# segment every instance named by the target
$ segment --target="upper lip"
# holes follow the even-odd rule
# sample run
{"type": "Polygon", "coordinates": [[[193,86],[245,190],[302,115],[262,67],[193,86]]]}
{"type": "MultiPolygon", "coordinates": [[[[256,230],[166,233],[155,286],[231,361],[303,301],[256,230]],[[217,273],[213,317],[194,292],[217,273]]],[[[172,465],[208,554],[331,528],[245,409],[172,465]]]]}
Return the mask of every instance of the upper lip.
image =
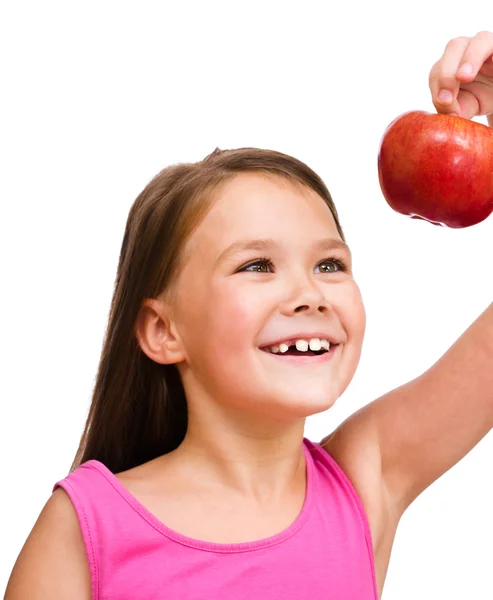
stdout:
{"type": "Polygon", "coordinates": [[[335,345],[339,343],[333,335],[322,332],[300,332],[302,333],[291,334],[288,336],[280,337],[272,341],[270,341],[259,346],[261,348],[265,348],[277,345],[281,343],[285,343],[289,345],[294,343],[298,340],[303,339],[309,341],[314,338],[324,339],[335,345]]]}

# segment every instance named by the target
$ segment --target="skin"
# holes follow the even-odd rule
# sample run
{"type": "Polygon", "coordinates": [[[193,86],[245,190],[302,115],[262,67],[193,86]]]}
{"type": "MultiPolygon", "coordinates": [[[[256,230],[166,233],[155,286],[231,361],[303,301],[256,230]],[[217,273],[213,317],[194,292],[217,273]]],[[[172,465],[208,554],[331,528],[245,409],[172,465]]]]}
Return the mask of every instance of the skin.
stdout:
{"type": "Polygon", "coordinates": [[[329,409],[347,387],[355,372],[360,356],[365,326],[365,313],[359,289],[353,276],[349,251],[337,249],[329,252],[313,248],[317,241],[329,238],[341,241],[330,210],[322,198],[309,188],[277,177],[245,173],[227,183],[208,214],[191,236],[185,253],[189,257],[177,280],[172,302],[148,299],[139,334],[140,347],[156,362],[177,364],[185,388],[189,410],[189,426],[184,443],[166,459],[177,469],[203,473],[206,479],[255,501],[283,493],[299,475],[303,461],[301,442],[306,417],[329,409]],[[331,361],[296,366],[259,349],[267,343],[302,332],[321,331],[333,335],[340,343],[331,361]],[[219,257],[236,240],[272,239],[275,245],[269,250],[242,250],[219,257]],[[260,258],[268,258],[273,265],[244,266],[260,258]],[[345,262],[348,270],[344,272],[326,257],[345,262]]]}
{"type": "Polygon", "coordinates": [[[447,44],[443,54],[430,70],[429,83],[433,103],[438,113],[455,114],[464,118],[468,119],[486,114],[489,126],[493,128],[493,32],[482,31],[471,37],[461,36],[450,40],[447,44]]]}
{"type": "MultiPolygon", "coordinates": [[[[139,336],[143,350],[160,362],[178,363],[190,395],[193,421],[190,434],[177,451],[117,476],[159,518],[178,531],[200,538],[234,532],[240,540],[247,541],[245,527],[259,523],[251,534],[256,540],[288,527],[299,512],[304,497],[305,476],[299,450],[305,416],[329,409],[348,385],[358,361],[364,330],[364,313],[358,289],[351,275],[321,275],[313,270],[316,258],[308,249],[306,237],[285,237],[292,214],[306,225],[316,213],[321,219],[308,233],[309,239],[336,232],[321,203],[277,181],[262,182],[262,191],[285,199],[274,218],[266,202],[257,206],[259,226],[266,228],[269,222],[281,237],[275,260],[278,269],[270,281],[258,273],[234,274],[226,270],[208,271],[202,262],[182,280],[192,296],[181,295],[182,303],[171,307],[163,301],[151,302],[143,313],[139,336]],[[343,338],[342,351],[327,368],[310,371],[315,386],[307,392],[300,383],[308,366],[289,376],[293,389],[282,381],[287,371],[262,357],[255,345],[290,321],[301,317],[329,324],[343,338]],[[201,499],[211,507],[210,531],[200,531],[201,518],[187,525],[193,507],[184,506],[182,493],[193,479],[185,467],[199,463],[205,468],[201,499]],[[228,506],[220,506],[218,491],[227,490],[237,503],[239,518],[226,518],[228,506]],[[160,483],[167,474],[174,476],[167,491],[160,483]],[[234,383],[236,374],[246,388],[239,393],[234,383]],[[231,331],[216,317],[222,311],[231,331]],[[208,353],[201,355],[198,344],[201,339],[208,353]],[[205,335],[211,331],[214,320],[218,337],[205,335]],[[220,358],[233,369],[227,372],[219,363],[220,358]],[[177,500],[169,499],[169,491],[176,488],[177,500]],[[256,293],[261,293],[267,307],[258,302],[256,293]],[[352,302],[350,307],[340,302],[343,296],[352,302]],[[217,303],[210,302],[206,290],[213,294],[217,303]],[[288,286],[282,294],[279,279],[288,286]],[[358,317],[358,323],[351,322],[350,315],[358,317]],[[253,382],[247,374],[260,377],[253,382]],[[207,459],[202,449],[212,452],[207,459]]],[[[493,308],[492,304],[434,366],[420,377],[366,405],[322,441],[324,448],[335,457],[354,485],[365,507],[372,535],[378,591],[381,596],[397,525],[404,511],[419,494],[469,452],[493,426],[493,406],[491,365],[493,353],[493,308]]],[[[5,600],[91,599],[90,576],[79,524],[69,498],[58,488],[47,501],[17,560],[6,590],[5,600]]],[[[438,112],[457,114],[467,119],[484,114],[493,128],[493,33],[482,31],[473,37],[452,39],[430,73],[429,82],[433,102],[438,112]],[[473,65],[470,74],[460,70],[464,63],[473,65]],[[451,93],[447,100],[439,99],[441,89],[451,93]]],[[[219,241],[205,237],[197,248],[206,253],[219,241]]],[[[217,224],[223,218],[216,209],[217,224]]]]}

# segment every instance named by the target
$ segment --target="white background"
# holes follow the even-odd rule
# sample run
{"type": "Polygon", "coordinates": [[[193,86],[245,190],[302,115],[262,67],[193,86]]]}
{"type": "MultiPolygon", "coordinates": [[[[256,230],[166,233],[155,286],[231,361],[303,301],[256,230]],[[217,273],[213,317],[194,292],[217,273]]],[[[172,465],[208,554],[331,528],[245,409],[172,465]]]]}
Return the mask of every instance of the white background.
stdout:
{"type": "MultiPolygon", "coordinates": [[[[2,336],[0,389],[1,531],[0,589],[4,587],[17,556],[55,482],[68,473],[88,409],[111,298],[117,261],[128,211],[138,193],[159,170],[174,162],[199,160],[216,148],[254,146],[276,149],[299,157],[324,177],[338,208],[366,306],[368,323],[361,362],[352,384],[331,410],[307,419],[306,436],[317,442],[361,406],[423,372],[437,360],[492,300],[493,217],[464,231],[440,228],[396,214],[386,205],[378,185],[376,156],[384,128],[400,113],[414,109],[434,111],[428,88],[428,72],[451,38],[493,28],[491,2],[470,1],[459,6],[448,2],[299,2],[103,2],[27,2],[19,0],[2,3],[0,18],[1,86],[1,190],[0,235],[2,336]]],[[[419,497],[404,516],[396,535],[383,600],[493,598],[493,515],[493,438],[489,434],[474,450],[419,497]]]]}

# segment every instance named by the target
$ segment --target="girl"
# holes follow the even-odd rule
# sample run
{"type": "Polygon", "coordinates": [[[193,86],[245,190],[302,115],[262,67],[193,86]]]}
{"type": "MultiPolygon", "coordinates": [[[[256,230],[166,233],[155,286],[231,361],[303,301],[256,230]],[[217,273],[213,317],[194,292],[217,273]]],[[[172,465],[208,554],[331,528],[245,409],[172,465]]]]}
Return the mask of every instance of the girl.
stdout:
{"type": "MultiPolygon", "coordinates": [[[[214,152],[199,163],[170,166],[153,179],[136,200],[130,212],[122,246],[109,322],[88,420],[69,476],[57,482],[15,565],[6,594],[7,600],[54,599],[229,598],[370,600],[381,596],[396,528],[407,506],[426,488],[473,448],[493,426],[493,304],[482,314],[444,356],[423,375],[362,408],[318,444],[303,437],[306,417],[329,409],[350,383],[359,360],[365,329],[365,310],[351,268],[351,256],[331,196],[321,179],[302,162],[277,152],[249,148],[214,152]]],[[[429,75],[435,108],[467,118],[486,114],[493,127],[493,33],[482,32],[474,37],[453,39],[429,75]]]]}

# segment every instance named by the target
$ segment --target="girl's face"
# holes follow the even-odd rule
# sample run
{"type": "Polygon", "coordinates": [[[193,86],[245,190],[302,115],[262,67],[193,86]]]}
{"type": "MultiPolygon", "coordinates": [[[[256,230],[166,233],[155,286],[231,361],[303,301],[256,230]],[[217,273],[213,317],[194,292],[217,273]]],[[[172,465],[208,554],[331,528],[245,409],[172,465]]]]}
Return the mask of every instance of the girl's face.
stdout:
{"type": "Polygon", "coordinates": [[[306,417],[327,410],[345,390],[353,376],[360,357],[365,327],[365,313],[359,289],[352,275],[350,253],[344,249],[330,210],[323,199],[310,188],[272,176],[244,173],[229,181],[219,194],[208,214],[191,236],[185,249],[188,258],[178,278],[174,308],[175,326],[183,345],[185,359],[178,364],[189,403],[208,401],[243,414],[283,421],[306,417]],[[329,339],[339,344],[332,350],[322,355],[271,353],[268,348],[286,341],[311,338],[329,339]]]}

